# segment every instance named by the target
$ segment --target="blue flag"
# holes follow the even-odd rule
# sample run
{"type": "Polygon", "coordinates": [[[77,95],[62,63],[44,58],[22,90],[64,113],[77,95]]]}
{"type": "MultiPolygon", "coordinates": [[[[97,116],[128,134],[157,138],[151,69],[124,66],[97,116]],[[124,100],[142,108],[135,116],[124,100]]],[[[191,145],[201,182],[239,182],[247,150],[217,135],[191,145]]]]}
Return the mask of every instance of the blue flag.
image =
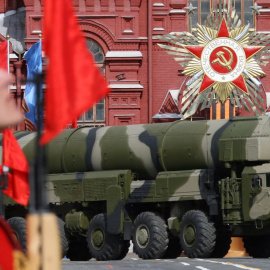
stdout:
{"type": "MultiPolygon", "coordinates": [[[[26,130],[33,131],[37,131],[37,121],[38,117],[37,112],[37,88],[35,83],[31,82],[27,82],[25,90],[23,103],[22,106],[25,113],[25,118],[26,130]]],[[[30,80],[34,79],[36,74],[42,73],[42,59],[41,44],[41,40],[35,44],[26,52],[24,56],[26,60],[27,64],[27,80],[30,80]]],[[[42,101],[43,90],[42,92],[42,85],[39,87],[40,91],[40,97],[42,101]]],[[[42,123],[41,126],[42,128],[42,123]]]]}

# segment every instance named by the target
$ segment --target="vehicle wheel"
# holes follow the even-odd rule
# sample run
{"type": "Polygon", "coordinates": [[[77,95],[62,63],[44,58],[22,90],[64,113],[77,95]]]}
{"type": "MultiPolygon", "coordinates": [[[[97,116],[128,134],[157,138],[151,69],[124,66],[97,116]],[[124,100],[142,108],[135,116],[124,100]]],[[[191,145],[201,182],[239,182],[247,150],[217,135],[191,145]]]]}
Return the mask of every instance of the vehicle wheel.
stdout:
{"type": "Polygon", "coordinates": [[[108,233],[106,227],[107,229],[107,218],[105,214],[99,214],[94,216],[92,220],[90,221],[88,229],[87,236],[88,245],[90,252],[95,259],[99,261],[114,260],[118,259],[122,252],[124,243],[123,238],[118,235],[113,235],[108,233]]]}
{"type": "Polygon", "coordinates": [[[216,231],[213,223],[211,223],[206,215],[202,211],[196,210],[189,210],[182,218],[180,224],[180,244],[184,251],[187,257],[192,258],[207,258],[210,256],[214,249],[216,237],[216,231]]]}
{"type": "Polygon", "coordinates": [[[269,258],[270,256],[270,236],[251,236],[249,237],[243,237],[243,241],[246,251],[251,257],[256,258],[269,258]]]}
{"type": "Polygon", "coordinates": [[[224,229],[216,229],[217,232],[216,243],[214,247],[214,249],[211,255],[209,256],[212,258],[222,258],[227,254],[230,249],[231,241],[231,234],[228,230],[224,229]]]}
{"type": "Polygon", "coordinates": [[[130,244],[130,240],[123,240],[123,245],[120,255],[115,259],[117,260],[121,260],[125,258],[129,250],[130,244]]]}
{"type": "Polygon", "coordinates": [[[87,243],[86,238],[82,237],[73,237],[75,238],[71,240],[69,244],[69,249],[67,253],[67,258],[71,259],[69,260],[72,261],[86,261],[90,260],[92,256],[91,255],[89,251],[87,243]]]}
{"type": "Polygon", "coordinates": [[[154,213],[150,212],[144,212],[140,214],[135,218],[132,234],[132,239],[135,253],[142,259],[158,259],[163,257],[168,247],[168,241],[169,243],[168,236],[167,227],[163,219],[154,213]]]}
{"type": "Polygon", "coordinates": [[[180,256],[182,252],[182,249],[180,243],[180,239],[177,237],[171,237],[170,239],[169,237],[169,242],[168,247],[165,253],[162,258],[165,259],[174,259],[180,256]]]}
{"type": "Polygon", "coordinates": [[[13,231],[13,236],[15,240],[19,243],[23,251],[26,252],[26,242],[27,232],[26,225],[26,221],[24,218],[20,217],[13,217],[7,220],[8,225],[9,224],[13,231]]]}
{"type": "Polygon", "coordinates": [[[69,238],[65,228],[65,222],[61,219],[58,217],[57,219],[59,231],[60,240],[61,242],[62,258],[66,256],[69,248],[69,238]]]}

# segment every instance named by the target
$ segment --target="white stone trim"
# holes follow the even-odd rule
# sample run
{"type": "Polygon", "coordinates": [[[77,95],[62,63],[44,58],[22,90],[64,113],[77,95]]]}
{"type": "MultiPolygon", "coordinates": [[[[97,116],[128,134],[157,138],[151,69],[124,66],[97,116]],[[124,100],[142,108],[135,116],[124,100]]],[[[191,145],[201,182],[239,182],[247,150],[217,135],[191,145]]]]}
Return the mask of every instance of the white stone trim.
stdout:
{"type": "Polygon", "coordinates": [[[107,58],[111,57],[112,58],[129,58],[127,57],[132,58],[141,57],[143,56],[141,52],[139,51],[109,51],[107,52],[105,57],[107,58]]]}
{"type": "Polygon", "coordinates": [[[158,113],[156,114],[151,118],[156,119],[180,119],[184,116],[182,114],[170,113],[160,114],[158,113]]]}
{"type": "Polygon", "coordinates": [[[181,9],[174,9],[170,11],[170,14],[184,14],[187,12],[185,10],[181,9]]]}
{"type": "Polygon", "coordinates": [[[123,33],[130,34],[134,32],[131,30],[124,30],[123,33]]]}
{"type": "Polygon", "coordinates": [[[166,29],[162,28],[153,28],[153,31],[164,31],[166,29]]]}
{"type": "Polygon", "coordinates": [[[144,87],[140,84],[110,84],[109,87],[113,89],[143,89],[144,87]]]}
{"type": "Polygon", "coordinates": [[[43,32],[40,30],[34,30],[33,29],[32,34],[41,34],[43,32]]]}
{"type": "Polygon", "coordinates": [[[164,7],[165,6],[164,3],[155,3],[154,2],[153,7],[164,7]]]}
{"type": "MultiPolygon", "coordinates": [[[[17,89],[16,85],[10,85],[9,88],[11,90],[17,89]]],[[[21,85],[21,89],[25,89],[26,85],[21,85]]]]}
{"type": "Polygon", "coordinates": [[[15,54],[11,53],[10,55],[9,53],[9,59],[18,59],[18,56],[15,54]]]}
{"type": "Polygon", "coordinates": [[[268,109],[270,106],[270,92],[266,92],[266,105],[268,109]]]}
{"type": "Polygon", "coordinates": [[[268,8],[266,9],[260,9],[259,12],[261,13],[265,13],[270,12],[270,9],[268,8]]]}

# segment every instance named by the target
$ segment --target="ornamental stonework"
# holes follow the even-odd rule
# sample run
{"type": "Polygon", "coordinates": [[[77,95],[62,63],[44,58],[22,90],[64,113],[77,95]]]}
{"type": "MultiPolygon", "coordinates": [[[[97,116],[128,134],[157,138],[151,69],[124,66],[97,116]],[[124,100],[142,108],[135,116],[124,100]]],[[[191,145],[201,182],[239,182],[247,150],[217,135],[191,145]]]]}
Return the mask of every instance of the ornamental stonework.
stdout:
{"type": "Polygon", "coordinates": [[[210,108],[214,101],[223,103],[229,99],[232,104],[240,108],[244,107],[247,112],[253,111],[257,115],[265,113],[262,95],[263,90],[260,78],[266,75],[261,66],[266,65],[270,56],[270,34],[257,33],[255,29],[251,29],[249,24],[243,26],[233,6],[225,1],[223,5],[210,13],[205,21],[204,25],[197,24],[197,28],[191,32],[184,32],[174,33],[157,37],[165,41],[170,45],[159,44],[160,47],[166,50],[168,54],[173,55],[175,58],[184,69],[182,73],[187,76],[186,80],[181,90],[183,93],[181,104],[181,113],[184,119],[194,114],[198,109],[202,110],[206,108],[210,108]]]}

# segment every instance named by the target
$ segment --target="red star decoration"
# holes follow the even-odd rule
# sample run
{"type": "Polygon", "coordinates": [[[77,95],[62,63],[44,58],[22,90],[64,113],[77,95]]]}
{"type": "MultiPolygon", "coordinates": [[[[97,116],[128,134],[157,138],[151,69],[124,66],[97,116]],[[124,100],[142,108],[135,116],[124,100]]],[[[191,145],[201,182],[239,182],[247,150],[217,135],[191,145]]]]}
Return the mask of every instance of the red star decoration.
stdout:
{"type": "MultiPolygon", "coordinates": [[[[243,49],[246,55],[246,61],[264,47],[262,46],[250,46],[248,47],[243,47],[243,49]]],[[[204,48],[203,46],[184,46],[189,52],[199,59],[201,59],[202,52],[204,48]]],[[[227,37],[225,38],[230,38],[229,32],[227,26],[225,19],[223,18],[219,31],[216,38],[227,37]]],[[[238,75],[240,76],[231,82],[247,94],[248,90],[243,77],[242,75],[238,75]]],[[[205,74],[203,78],[203,79],[199,93],[203,92],[205,90],[213,84],[216,82],[214,81],[205,74]]]]}

